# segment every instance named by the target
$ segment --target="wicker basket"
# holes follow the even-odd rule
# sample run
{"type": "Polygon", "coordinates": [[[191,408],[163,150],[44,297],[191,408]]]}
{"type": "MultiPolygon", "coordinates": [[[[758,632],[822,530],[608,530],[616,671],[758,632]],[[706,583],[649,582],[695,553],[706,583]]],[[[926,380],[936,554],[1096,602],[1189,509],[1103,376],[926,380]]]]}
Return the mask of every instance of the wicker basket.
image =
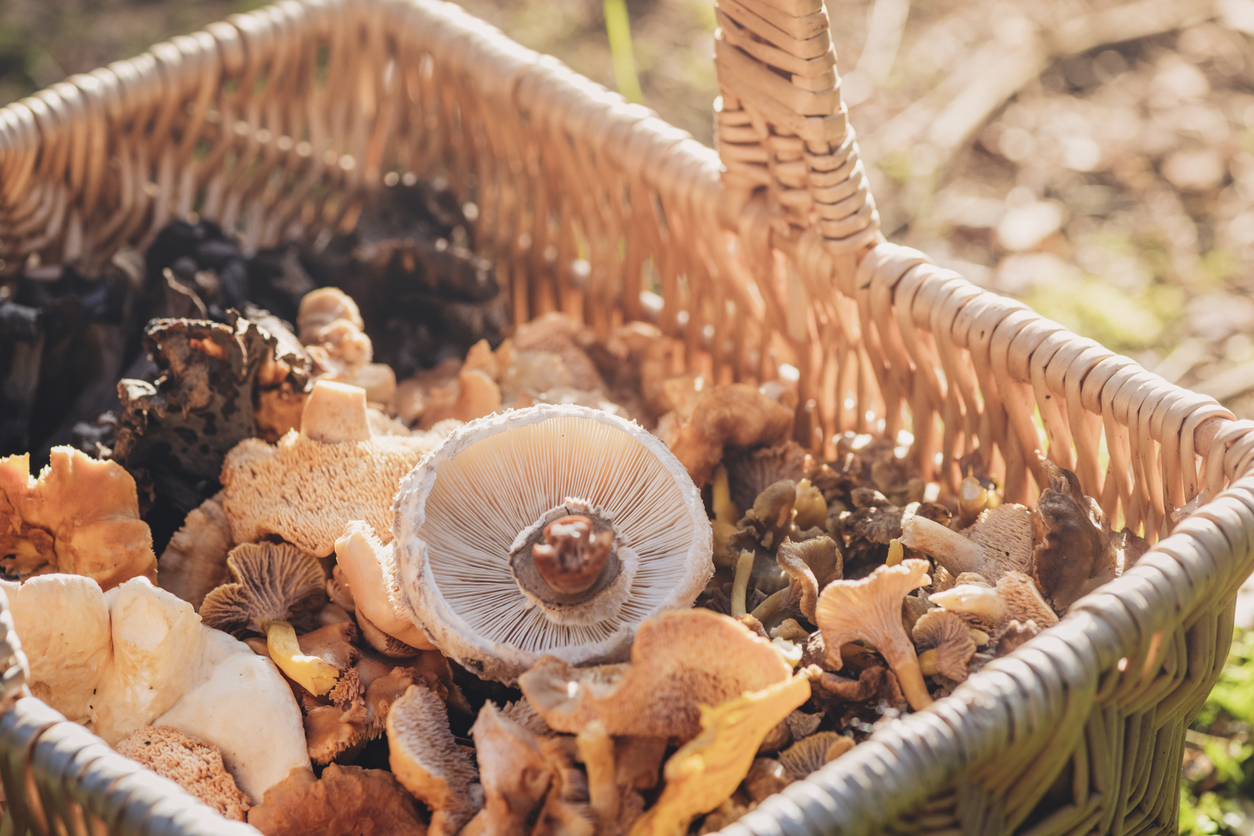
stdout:
{"type": "MultiPolygon", "coordinates": [[[[822,0],[719,0],[716,57],[723,95],[717,115],[718,155],[652,115],[436,0],[285,1],[52,87],[0,112],[0,256],[12,266],[36,253],[46,263],[74,260],[90,271],[122,244],[141,242],[176,216],[215,218],[254,248],[353,224],[365,194],[402,173],[442,176],[480,207],[478,239],[510,292],[517,322],[560,308],[598,329],[645,317],[686,342],[686,363],[719,381],[767,379],[787,363],[800,372],[797,438],[817,446],[840,430],[913,430],[913,459],[925,475],[955,486],[960,458],[979,451],[1017,502],[1036,495],[1039,449],[1071,470],[1111,517],[1143,531],[1157,546],[1128,573],[1075,605],[1061,624],[975,674],[951,696],[891,727],[813,776],[765,802],[727,834],[1173,832],[1184,729],[1202,704],[1227,654],[1237,585],[1254,564],[1254,425],[1004,298],[980,290],[915,251],[883,243],[843,105],[822,0]]],[[[5,832],[83,831],[84,816],[125,834],[242,833],[164,782],[142,773],[33,698],[23,697],[0,720],[0,769],[9,801],[5,832]]],[[[11,700],[24,691],[11,620],[0,619],[13,663],[3,681],[11,700]]]]}

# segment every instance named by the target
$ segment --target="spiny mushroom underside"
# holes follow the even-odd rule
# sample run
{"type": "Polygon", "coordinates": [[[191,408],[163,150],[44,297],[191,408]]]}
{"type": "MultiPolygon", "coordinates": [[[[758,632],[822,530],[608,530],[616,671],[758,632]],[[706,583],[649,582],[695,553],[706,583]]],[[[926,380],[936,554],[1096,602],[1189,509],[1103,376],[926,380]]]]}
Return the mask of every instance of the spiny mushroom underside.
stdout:
{"type": "Polygon", "coordinates": [[[478,810],[474,797],[480,790],[473,786],[477,777],[476,770],[464,753],[458,749],[449,729],[447,707],[439,696],[422,685],[413,685],[392,705],[387,717],[387,735],[390,755],[389,762],[395,777],[407,790],[432,810],[430,836],[454,836],[478,810]]]}
{"type": "Polygon", "coordinates": [[[929,583],[927,561],[911,559],[894,566],[882,566],[866,578],[855,581],[833,581],[822,591],[817,608],[817,622],[827,648],[827,662],[835,671],[842,668],[841,646],[856,640],[868,641],[883,656],[897,677],[912,708],[920,710],[932,702],[919,667],[913,644],[906,634],[902,620],[902,603],[908,593],[929,583]]]}
{"type": "Polygon", "coordinates": [[[519,534],[509,553],[510,570],[522,593],[557,623],[592,625],[603,621],[622,605],[629,594],[639,561],[634,551],[624,545],[615,535],[612,516],[583,499],[567,498],[563,503],[549,510],[538,520],[519,534]]]}
{"type": "Polygon", "coordinates": [[[394,551],[399,597],[409,616],[441,651],[482,677],[510,683],[545,655],[581,665],[618,661],[627,657],[636,626],[661,610],[689,607],[713,573],[711,528],[700,497],[681,465],[657,438],[622,418],[584,407],[542,405],[477,419],[454,432],[404,479],[395,504],[394,551]],[[595,568],[608,533],[609,546],[600,569],[595,568]],[[589,522],[557,522],[570,516],[584,517],[589,522]]]}

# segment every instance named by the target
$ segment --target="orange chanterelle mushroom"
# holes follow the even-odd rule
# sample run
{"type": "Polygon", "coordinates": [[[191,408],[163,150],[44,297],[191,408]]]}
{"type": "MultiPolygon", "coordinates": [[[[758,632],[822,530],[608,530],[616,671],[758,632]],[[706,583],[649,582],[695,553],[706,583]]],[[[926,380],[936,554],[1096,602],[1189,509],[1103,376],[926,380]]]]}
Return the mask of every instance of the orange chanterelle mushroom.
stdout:
{"type": "Polygon", "coordinates": [[[454,432],[404,479],[395,505],[395,563],[401,595],[415,621],[441,650],[484,677],[510,682],[545,655],[576,665],[618,661],[626,657],[637,624],[665,609],[690,606],[712,574],[712,534],[700,495],[680,463],[657,438],[630,421],[585,407],[543,405],[479,419],[454,432]]]}

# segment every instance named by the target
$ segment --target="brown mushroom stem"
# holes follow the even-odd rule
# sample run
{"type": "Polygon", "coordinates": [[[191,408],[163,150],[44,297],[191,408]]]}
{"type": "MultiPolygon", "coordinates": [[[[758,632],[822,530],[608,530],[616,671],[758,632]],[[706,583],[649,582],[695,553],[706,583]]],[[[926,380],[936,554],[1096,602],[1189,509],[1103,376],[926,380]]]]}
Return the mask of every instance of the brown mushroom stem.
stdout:
{"type": "Polygon", "coordinates": [[[597,580],[607,561],[614,536],[613,530],[594,532],[592,519],[582,515],[568,515],[555,520],[543,529],[544,542],[533,546],[535,568],[548,584],[562,594],[577,594],[587,591],[597,580]]]}
{"type": "Polygon", "coordinates": [[[615,774],[614,742],[601,721],[595,719],[577,734],[576,741],[579,755],[587,771],[589,802],[603,832],[613,832],[619,813],[620,797],[615,774]]]}
{"type": "Polygon", "coordinates": [[[764,625],[770,623],[782,610],[785,603],[789,596],[790,588],[786,587],[777,591],[768,596],[752,611],[751,615],[764,625]]]}
{"type": "Polygon", "coordinates": [[[900,539],[902,544],[932,557],[955,577],[964,572],[979,573],[987,567],[989,561],[982,546],[945,526],[917,515],[903,515],[901,526],[902,532],[900,539]]]}
{"type": "Polygon", "coordinates": [[[284,620],[276,620],[265,624],[267,649],[272,660],[288,677],[316,696],[325,695],[335,686],[339,678],[339,670],[333,665],[319,657],[302,654],[293,625],[284,620]]]}
{"type": "Polygon", "coordinates": [[[746,601],[747,591],[751,573],[756,558],[752,551],[744,550],[737,560],[730,599],[730,613],[733,618],[738,618],[746,614],[747,610],[746,601]]]}

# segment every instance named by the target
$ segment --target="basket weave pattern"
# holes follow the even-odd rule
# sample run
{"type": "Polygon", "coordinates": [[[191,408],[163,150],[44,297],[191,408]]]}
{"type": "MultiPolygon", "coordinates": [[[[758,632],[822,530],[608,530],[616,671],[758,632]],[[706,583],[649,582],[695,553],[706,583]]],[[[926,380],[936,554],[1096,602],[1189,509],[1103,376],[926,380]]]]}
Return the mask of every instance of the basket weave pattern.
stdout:
{"type": "MultiPolygon", "coordinates": [[[[1254,566],[1254,425],[1004,298],[982,291],[914,251],[883,242],[843,103],[822,0],[723,0],[719,3],[717,155],[657,117],[434,0],[285,1],[60,84],[0,111],[0,259],[101,264],[121,245],[141,243],[174,217],[215,218],[254,248],[352,226],[369,191],[403,172],[442,177],[479,208],[477,245],[494,260],[518,322],[559,309],[598,329],[646,318],[685,342],[687,367],[719,381],[773,379],[787,363],[799,374],[798,438],[818,448],[838,430],[911,429],[919,473],[956,488],[961,462],[976,456],[1005,482],[1007,501],[1027,501],[1041,485],[1037,450],[1075,473],[1109,516],[1158,543],[1129,573],[1073,606],[1064,622],[974,675],[950,697],[884,730],[817,774],[764,803],[726,833],[1131,833],[1175,830],[1183,729],[1200,708],[1227,654],[1236,585],[1254,566]]],[[[219,819],[170,785],[136,769],[32,698],[22,697],[0,720],[0,764],[14,833],[48,832],[51,819],[81,833],[85,814],[126,835],[255,832],[219,819]]],[[[20,658],[10,621],[0,620],[1,650],[20,658]]],[[[10,702],[22,693],[20,665],[5,675],[10,702]]]]}

